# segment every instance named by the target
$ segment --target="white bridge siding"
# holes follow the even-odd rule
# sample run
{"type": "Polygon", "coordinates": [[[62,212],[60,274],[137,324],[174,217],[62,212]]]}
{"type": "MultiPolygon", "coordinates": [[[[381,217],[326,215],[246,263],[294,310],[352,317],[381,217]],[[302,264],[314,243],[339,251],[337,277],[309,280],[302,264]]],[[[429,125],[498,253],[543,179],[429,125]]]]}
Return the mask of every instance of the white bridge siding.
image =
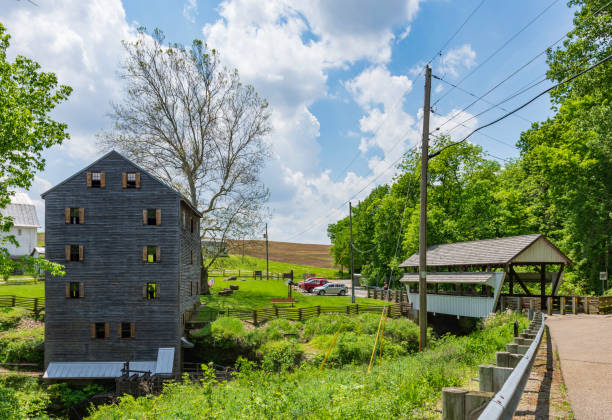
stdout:
{"type": "MultiPolygon", "coordinates": [[[[436,273],[428,274],[428,283],[452,283],[454,276],[458,280],[462,277],[481,277],[484,279],[476,282],[473,278],[469,283],[476,284],[485,284],[492,287],[494,292],[492,297],[486,296],[467,296],[463,295],[427,294],[427,312],[439,314],[444,314],[458,316],[484,318],[493,312],[499,298],[505,275],[505,272],[493,272],[491,273],[436,273]]],[[[419,294],[410,292],[409,284],[407,284],[407,292],[409,300],[414,310],[419,310],[419,294]]],[[[413,279],[408,280],[413,275],[408,275],[403,278],[405,278],[410,282],[414,283],[413,279]]]]}
{"type": "MultiPolygon", "coordinates": [[[[431,313],[454,315],[459,316],[484,318],[488,316],[493,310],[495,302],[495,297],[462,296],[431,294],[427,294],[427,311],[431,313]]],[[[408,298],[414,309],[419,310],[419,297],[418,293],[412,293],[408,292],[408,298]]]]}

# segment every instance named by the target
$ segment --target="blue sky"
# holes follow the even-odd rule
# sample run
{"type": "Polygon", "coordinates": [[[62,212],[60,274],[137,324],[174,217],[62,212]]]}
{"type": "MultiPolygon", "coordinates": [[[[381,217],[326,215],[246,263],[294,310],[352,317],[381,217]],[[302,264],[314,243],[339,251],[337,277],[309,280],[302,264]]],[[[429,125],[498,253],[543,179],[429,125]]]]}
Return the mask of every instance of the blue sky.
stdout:
{"type": "MultiPolygon", "coordinates": [[[[223,2],[196,0],[176,1],[112,0],[100,1],[37,0],[37,7],[25,1],[4,2],[0,19],[12,36],[10,54],[22,54],[39,61],[45,70],[56,72],[61,81],[75,88],[70,100],[58,107],[53,117],[68,123],[71,140],[46,152],[47,169],[38,175],[29,195],[37,206],[40,218],[44,221],[44,204],[39,194],[100,156],[95,135],[110,126],[110,103],[121,99],[121,82],[116,72],[123,55],[121,40],[134,39],[137,26],[163,29],[169,41],[187,44],[197,37],[220,51],[224,64],[239,70],[242,80],[253,85],[272,104],[272,132],[267,139],[274,155],[264,170],[263,180],[270,190],[270,239],[327,243],[326,225],[347,214],[348,208],[338,206],[352,196],[353,202],[363,198],[374,185],[388,181],[394,173],[392,163],[406,150],[420,141],[424,78],[417,76],[424,63],[435,56],[432,73],[462,88],[453,89],[440,81],[433,82],[432,100],[435,104],[431,126],[456,138],[504,113],[498,109],[470,118],[490,106],[482,101],[460,114],[460,110],[475,99],[464,91],[480,96],[571,30],[573,11],[561,0],[517,0],[510,2],[490,0],[403,0],[372,1],[356,0],[227,0],[223,2]],[[494,56],[490,56],[541,12],[541,16],[494,56]],[[439,50],[480,3],[478,10],[446,47],[439,50]],[[455,126],[462,121],[467,127],[455,126]]],[[[552,114],[547,96],[515,115],[471,138],[493,156],[504,159],[517,156],[514,146],[521,131],[552,114]]],[[[487,96],[486,100],[497,103],[546,73],[545,55],[540,57],[487,96]]],[[[546,81],[503,105],[508,110],[551,85],[546,81]]]]}

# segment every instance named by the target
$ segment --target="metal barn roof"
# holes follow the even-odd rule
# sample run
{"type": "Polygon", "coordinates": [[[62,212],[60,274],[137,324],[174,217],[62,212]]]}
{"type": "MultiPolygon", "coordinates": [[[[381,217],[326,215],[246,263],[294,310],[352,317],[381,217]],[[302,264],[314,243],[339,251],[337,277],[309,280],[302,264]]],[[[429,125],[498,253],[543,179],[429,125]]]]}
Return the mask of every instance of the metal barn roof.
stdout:
{"type": "Polygon", "coordinates": [[[10,203],[4,209],[0,209],[0,213],[5,217],[13,217],[13,225],[16,227],[39,227],[39,224],[36,212],[35,206],[30,204],[20,204],[10,203]]]}
{"type": "MultiPolygon", "coordinates": [[[[122,376],[122,369],[124,366],[124,362],[50,362],[43,376],[46,379],[79,379],[110,378],[116,378],[122,376]]],[[[130,368],[135,370],[155,372],[156,365],[156,361],[142,361],[140,362],[130,362],[130,368]]]]}
{"type": "MultiPolygon", "coordinates": [[[[46,379],[95,379],[116,378],[121,376],[124,365],[124,361],[109,361],[105,362],[50,362],[43,376],[46,379]]],[[[158,351],[157,361],[130,361],[129,364],[130,369],[143,372],[148,371],[152,374],[172,374],[173,370],[174,354],[175,349],[171,347],[167,348],[159,348],[158,351]]],[[[144,373],[137,373],[140,376],[144,373]]]]}
{"type": "MultiPolygon", "coordinates": [[[[440,266],[480,266],[484,265],[499,266],[511,263],[532,263],[571,264],[570,259],[541,234],[532,234],[509,237],[435,245],[427,248],[427,266],[431,267],[440,266]]],[[[398,266],[402,268],[419,267],[419,255],[416,253],[398,266]]]]}
{"type": "MultiPolygon", "coordinates": [[[[430,273],[427,273],[427,283],[445,283],[482,284],[491,283],[491,280],[495,277],[496,273],[492,272],[480,273],[463,272],[459,273],[445,273],[434,272],[430,273]]],[[[406,273],[400,280],[401,282],[408,283],[419,283],[419,273],[406,273]]]]}

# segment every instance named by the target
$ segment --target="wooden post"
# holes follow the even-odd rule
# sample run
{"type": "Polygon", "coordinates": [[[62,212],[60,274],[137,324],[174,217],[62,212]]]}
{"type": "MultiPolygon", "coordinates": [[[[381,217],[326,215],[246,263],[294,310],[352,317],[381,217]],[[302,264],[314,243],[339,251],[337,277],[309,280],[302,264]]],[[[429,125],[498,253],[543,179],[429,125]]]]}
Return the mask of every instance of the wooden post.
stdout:
{"type": "Polygon", "coordinates": [[[575,316],[577,313],[577,299],[576,297],[572,297],[572,311],[575,316]]]}
{"type": "Polygon", "coordinates": [[[554,298],[550,297],[548,299],[547,313],[548,315],[552,315],[553,299],[554,298]]]}
{"type": "Polygon", "coordinates": [[[302,321],[302,309],[300,308],[298,308],[298,320],[301,321],[302,321]]]}
{"type": "Polygon", "coordinates": [[[589,308],[589,297],[584,297],[584,313],[588,314],[590,313],[589,308]]]}
{"type": "Polygon", "coordinates": [[[16,297],[14,294],[12,297],[12,301],[11,306],[14,307],[15,307],[16,303],[16,297]]]}
{"type": "Polygon", "coordinates": [[[356,315],[357,314],[359,314],[359,309],[358,304],[355,304],[356,315]]]}
{"type": "Polygon", "coordinates": [[[565,297],[561,297],[560,302],[560,311],[561,315],[565,315],[565,297]]]}
{"type": "Polygon", "coordinates": [[[253,310],[253,314],[254,324],[257,325],[257,311],[255,310],[253,310]]]}
{"type": "Polygon", "coordinates": [[[545,290],[545,286],[546,270],[546,266],[545,264],[541,264],[540,271],[540,285],[541,291],[540,289],[541,299],[541,305],[544,305],[545,301],[545,295],[546,297],[545,290]]]}
{"type": "Polygon", "coordinates": [[[468,392],[466,389],[450,387],[442,388],[442,420],[465,420],[465,397],[468,392]]]}
{"type": "Polygon", "coordinates": [[[374,289],[374,299],[378,299],[378,292],[377,294],[378,290],[376,289],[374,289]]]}
{"type": "Polygon", "coordinates": [[[320,317],[321,311],[321,307],[319,304],[317,307],[317,313],[320,317]]]}

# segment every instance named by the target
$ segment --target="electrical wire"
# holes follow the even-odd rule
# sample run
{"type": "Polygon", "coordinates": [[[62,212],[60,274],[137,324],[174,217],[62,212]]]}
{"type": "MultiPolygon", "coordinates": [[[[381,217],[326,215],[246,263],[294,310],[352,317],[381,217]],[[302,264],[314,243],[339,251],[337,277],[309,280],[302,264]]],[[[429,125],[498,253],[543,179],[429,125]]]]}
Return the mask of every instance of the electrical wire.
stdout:
{"type": "MultiPolygon", "coordinates": [[[[513,35],[499,47],[482,62],[460,80],[457,84],[458,86],[483,66],[502,50],[511,42],[519,36],[523,32],[529,27],[558,2],[560,0],[554,0],[549,5],[525,25],[517,32],[513,35]]],[[[454,88],[452,88],[435,101],[432,106],[434,106],[440,101],[453,91],[454,88]]]]}
{"type": "Polygon", "coordinates": [[[469,137],[478,131],[495,124],[530,104],[540,97],[554,89],[577,78],[590,71],[612,58],[612,54],[611,54],[584,70],[572,76],[567,78],[543,91],[523,104],[498,118],[484,125],[477,128],[471,132],[461,140],[450,144],[435,152],[429,155],[430,159],[438,155],[446,149],[466,141],[469,137]]]}

